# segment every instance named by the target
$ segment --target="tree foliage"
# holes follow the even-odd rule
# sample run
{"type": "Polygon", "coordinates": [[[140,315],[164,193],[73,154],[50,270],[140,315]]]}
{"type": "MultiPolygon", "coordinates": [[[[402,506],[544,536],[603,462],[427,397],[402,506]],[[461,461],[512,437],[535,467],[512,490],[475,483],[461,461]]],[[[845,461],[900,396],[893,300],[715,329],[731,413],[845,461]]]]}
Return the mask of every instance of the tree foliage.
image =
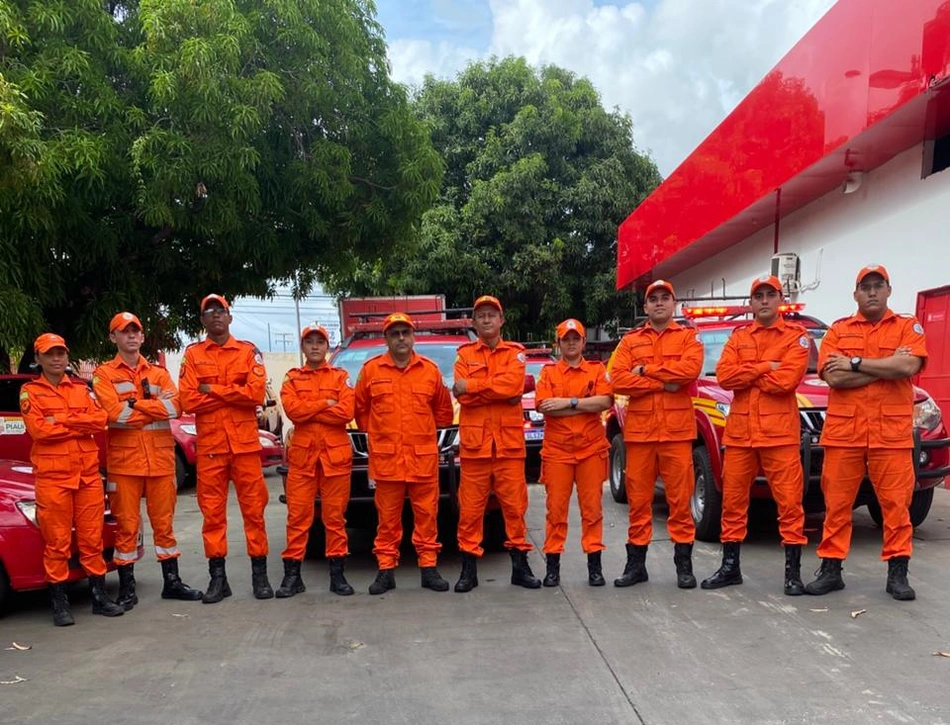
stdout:
{"type": "Polygon", "coordinates": [[[573,315],[590,325],[611,326],[633,314],[633,295],[615,291],[617,225],[661,182],[654,162],[634,149],[630,116],[606,111],[590,82],[554,65],[535,70],[519,57],[472,64],[452,82],[428,77],[414,99],[415,111],[431,128],[433,142],[447,166],[439,200],[423,217],[420,254],[410,258],[393,258],[362,270],[354,282],[359,293],[446,293],[451,305],[466,306],[480,293],[498,294],[506,305],[506,332],[510,337],[550,339],[556,322],[573,315]]]}
{"type": "Polygon", "coordinates": [[[304,292],[318,275],[347,277],[365,261],[412,249],[421,214],[437,196],[443,167],[424,126],[413,114],[404,88],[390,80],[383,37],[371,0],[0,0],[0,305],[0,347],[23,347],[44,327],[68,336],[74,356],[99,356],[109,318],[118,310],[134,309],[148,326],[152,346],[175,346],[175,332],[197,327],[197,300],[209,291],[267,296],[271,280],[294,280],[304,292]]]}

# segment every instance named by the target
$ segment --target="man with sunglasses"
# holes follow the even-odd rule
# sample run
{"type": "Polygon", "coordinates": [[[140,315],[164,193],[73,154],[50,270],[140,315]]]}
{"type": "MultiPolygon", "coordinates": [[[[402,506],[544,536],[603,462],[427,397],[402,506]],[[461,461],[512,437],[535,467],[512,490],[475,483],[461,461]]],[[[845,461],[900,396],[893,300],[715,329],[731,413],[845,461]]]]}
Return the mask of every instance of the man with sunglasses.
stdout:
{"type": "Polygon", "coordinates": [[[910,379],[924,367],[927,355],[923,328],[914,317],[896,314],[886,306],[891,290],[889,274],[882,265],[867,265],[858,272],[853,297],[858,307],[857,314],[834,322],[822,341],[819,359],[820,374],[830,387],[828,407],[821,437],[824,454],[821,485],[826,508],[822,540],[817,551],[822,563],[817,578],[805,587],[807,594],[820,595],[845,588],[841,566],[849,551],[852,528],[852,505],[865,474],[870,478],[883,515],[883,545],[881,558],[889,563],[885,591],[898,601],[915,600],[915,591],[907,582],[908,564],[912,551],[912,527],[909,510],[915,484],[913,425],[914,390],[910,379]]]}
{"type": "Polygon", "coordinates": [[[197,499],[204,518],[202,530],[205,552],[209,560],[210,581],[202,601],[215,604],[231,594],[226,574],[227,538],[226,512],[229,481],[233,481],[244,523],[247,551],[252,563],[252,584],[254,596],[259,599],[273,598],[274,594],[267,576],[268,545],[264,517],[268,494],[262,471],[256,410],[265,396],[266,375],[261,354],[252,343],[235,339],[230,333],[232,318],[227,300],[219,294],[209,294],[200,303],[201,321],[207,333],[206,340],[188,345],[181,366],[179,384],[182,408],[196,417],[197,437],[197,499]]]}

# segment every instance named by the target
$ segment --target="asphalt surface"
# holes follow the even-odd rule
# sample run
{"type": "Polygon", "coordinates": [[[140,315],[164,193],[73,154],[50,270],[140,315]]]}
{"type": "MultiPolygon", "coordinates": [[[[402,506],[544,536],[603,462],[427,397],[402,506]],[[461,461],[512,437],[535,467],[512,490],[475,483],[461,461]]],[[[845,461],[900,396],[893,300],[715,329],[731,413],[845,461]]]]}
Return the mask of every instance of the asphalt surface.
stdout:
{"type": "MultiPolygon", "coordinates": [[[[216,606],[160,600],[160,567],[150,559],[137,565],[139,606],[116,620],[92,615],[84,585],[71,595],[77,626],[53,628],[45,593],[20,595],[0,624],[0,684],[0,707],[0,723],[55,725],[105,721],[129,724],[372,722],[387,723],[677,723],[858,723],[950,723],[950,659],[934,653],[950,651],[950,491],[939,489],[930,518],[917,530],[910,576],[918,601],[898,603],[884,593],[886,566],[879,559],[880,533],[863,510],[857,512],[853,551],[845,566],[846,589],[824,597],[786,597],[781,593],[783,557],[773,525],[756,528],[741,553],[745,584],[713,592],[677,590],[662,502],[655,505],[656,538],[647,556],[650,581],[625,590],[611,586],[623,567],[627,510],[605,494],[605,588],[588,587],[575,510],[559,588],[530,591],[510,586],[508,555],[491,553],[479,563],[480,586],[468,595],[421,590],[414,555],[406,551],[394,591],[374,598],[366,592],[375,572],[370,535],[353,535],[347,573],[357,595],[341,598],[328,592],[325,561],[307,560],[303,572],[308,591],[289,600],[254,600],[239,515],[232,495],[229,576],[234,595],[216,606]],[[7,649],[13,642],[32,649],[7,649]]],[[[180,495],[177,522],[184,580],[202,588],[208,580],[200,545],[200,517],[192,490],[180,495]]],[[[279,583],[284,507],[277,502],[278,478],[268,478],[273,494],[268,513],[272,585],[279,583]]],[[[532,485],[529,526],[535,545],[543,541],[544,488],[532,485]]],[[[698,543],[693,559],[699,579],[718,567],[719,546],[698,543]]],[[[810,545],[803,560],[806,582],[813,569],[820,519],[809,519],[810,545]]],[[[453,583],[458,574],[458,553],[446,550],[440,571],[453,583]]],[[[536,575],[544,572],[540,554],[530,556],[536,575]]],[[[109,574],[110,591],[117,591],[116,575],[109,574]]]]}

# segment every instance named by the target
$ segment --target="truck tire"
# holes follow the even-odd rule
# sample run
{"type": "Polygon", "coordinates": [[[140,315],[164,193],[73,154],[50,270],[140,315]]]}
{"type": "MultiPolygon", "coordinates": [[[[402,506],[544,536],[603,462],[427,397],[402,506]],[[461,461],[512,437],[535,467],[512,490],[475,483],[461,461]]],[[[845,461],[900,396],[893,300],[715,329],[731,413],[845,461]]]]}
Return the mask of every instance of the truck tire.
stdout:
{"type": "MultiPolygon", "coordinates": [[[[932,505],[934,494],[934,488],[928,488],[915,491],[909,508],[910,517],[912,526],[916,528],[926,520],[932,505]]],[[[883,515],[879,504],[875,496],[867,505],[868,511],[873,521],[878,527],[882,527],[883,523],[883,515]]]]}
{"type": "Polygon", "coordinates": [[[608,477],[612,498],[618,503],[627,503],[627,496],[625,484],[626,449],[622,433],[616,433],[611,441],[609,456],[609,473],[608,477]]]}
{"type": "Polygon", "coordinates": [[[690,501],[690,507],[696,530],[696,538],[705,542],[718,542],[720,533],[722,506],[721,492],[716,488],[710,457],[708,451],[705,446],[701,445],[693,449],[694,481],[694,488],[690,501]]]}

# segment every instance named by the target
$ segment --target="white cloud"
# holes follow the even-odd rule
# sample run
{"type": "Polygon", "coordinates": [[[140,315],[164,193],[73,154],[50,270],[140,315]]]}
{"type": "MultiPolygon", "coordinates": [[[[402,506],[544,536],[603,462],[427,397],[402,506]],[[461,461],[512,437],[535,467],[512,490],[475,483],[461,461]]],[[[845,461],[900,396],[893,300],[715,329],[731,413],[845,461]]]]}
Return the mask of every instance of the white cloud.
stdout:
{"type": "Polygon", "coordinates": [[[417,84],[426,72],[449,78],[470,61],[492,55],[522,55],[535,65],[554,63],[589,78],[600,91],[605,106],[628,112],[633,119],[635,140],[639,148],[650,151],[664,175],[668,175],[833,4],[835,0],[658,0],[654,6],[633,2],[596,6],[589,0],[490,0],[493,28],[490,48],[479,51],[443,43],[436,45],[422,39],[397,39],[389,48],[395,78],[417,84]]]}

